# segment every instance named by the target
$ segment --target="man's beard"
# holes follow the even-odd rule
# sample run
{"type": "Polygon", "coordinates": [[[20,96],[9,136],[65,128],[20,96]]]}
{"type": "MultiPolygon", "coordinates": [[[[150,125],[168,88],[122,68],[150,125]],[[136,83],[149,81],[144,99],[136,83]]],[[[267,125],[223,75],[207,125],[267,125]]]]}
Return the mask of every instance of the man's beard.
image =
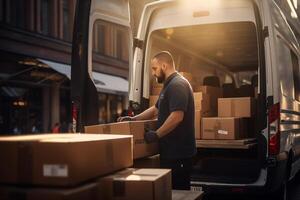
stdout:
{"type": "Polygon", "coordinates": [[[157,84],[158,83],[163,83],[165,80],[165,75],[161,70],[160,76],[158,77],[156,77],[157,84]]]}

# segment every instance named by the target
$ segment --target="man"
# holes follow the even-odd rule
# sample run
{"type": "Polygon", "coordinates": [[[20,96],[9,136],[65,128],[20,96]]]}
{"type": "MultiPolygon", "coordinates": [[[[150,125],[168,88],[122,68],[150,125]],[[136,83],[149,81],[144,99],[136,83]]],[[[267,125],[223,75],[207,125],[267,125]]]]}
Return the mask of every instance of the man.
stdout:
{"type": "Polygon", "coordinates": [[[181,189],[190,190],[190,174],[192,166],[192,158],[196,153],[194,130],[194,114],[195,112],[193,94],[191,86],[187,80],[178,73],[176,72],[173,57],[169,52],[163,51],[154,56],[151,61],[152,74],[156,77],[158,83],[163,83],[164,85],[156,104],[138,115],[133,117],[128,116],[120,118],[118,121],[134,120],[142,120],[151,119],[158,115],[158,129],[149,131],[145,133],[145,141],[148,143],[159,141],[160,159],[162,169],[163,168],[168,168],[172,169],[172,181],[173,189],[181,189]]]}

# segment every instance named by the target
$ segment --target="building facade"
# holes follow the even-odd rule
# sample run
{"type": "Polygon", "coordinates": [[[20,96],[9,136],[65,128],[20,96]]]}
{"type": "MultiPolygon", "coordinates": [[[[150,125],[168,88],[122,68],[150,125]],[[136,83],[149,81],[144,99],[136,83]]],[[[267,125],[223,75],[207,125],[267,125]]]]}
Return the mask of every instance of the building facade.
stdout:
{"type": "MultiPolygon", "coordinates": [[[[71,120],[71,108],[70,91],[71,45],[75,10],[76,0],[0,0],[0,83],[1,87],[0,94],[0,134],[43,132],[49,132],[56,123],[60,123],[62,132],[68,131],[68,125],[71,120]]],[[[96,85],[106,85],[101,81],[111,78],[117,78],[126,82],[128,78],[129,62],[129,48],[128,33],[123,27],[100,20],[94,28],[93,51],[93,62],[92,66],[96,77],[94,79],[96,85]]],[[[118,93],[112,88],[104,90],[99,90],[99,123],[113,122],[127,106],[127,93],[118,93]]]]}

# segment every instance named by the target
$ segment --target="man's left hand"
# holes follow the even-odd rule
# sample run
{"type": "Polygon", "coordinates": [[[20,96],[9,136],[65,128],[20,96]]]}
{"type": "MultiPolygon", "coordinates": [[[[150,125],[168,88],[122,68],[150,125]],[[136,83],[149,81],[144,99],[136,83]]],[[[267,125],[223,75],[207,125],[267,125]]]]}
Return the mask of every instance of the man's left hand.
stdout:
{"type": "Polygon", "coordinates": [[[144,135],[144,138],[147,144],[148,143],[153,143],[158,141],[159,139],[159,137],[156,131],[150,130],[151,131],[147,131],[144,135]]]}

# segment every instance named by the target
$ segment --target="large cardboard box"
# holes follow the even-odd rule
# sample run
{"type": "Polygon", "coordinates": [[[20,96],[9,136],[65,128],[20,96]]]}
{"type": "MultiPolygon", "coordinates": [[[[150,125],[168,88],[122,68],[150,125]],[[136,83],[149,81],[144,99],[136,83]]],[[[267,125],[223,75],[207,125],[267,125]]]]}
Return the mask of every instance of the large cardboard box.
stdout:
{"type": "Polygon", "coordinates": [[[85,127],[86,134],[87,133],[97,133],[99,132],[94,132],[98,130],[103,131],[98,133],[113,134],[118,134],[133,135],[134,142],[133,151],[133,155],[134,159],[150,156],[154,155],[158,153],[158,145],[157,143],[147,144],[144,139],[144,136],[145,130],[156,130],[157,128],[156,126],[157,120],[146,120],[142,121],[136,121],[124,122],[105,124],[98,125],[87,127],[85,127]]]}
{"type": "Polygon", "coordinates": [[[210,96],[201,92],[195,92],[193,93],[194,97],[195,110],[201,110],[203,112],[210,112],[212,111],[211,106],[210,96]]]}
{"type": "Polygon", "coordinates": [[[247,135],[247,119],[241,118],[232,117],[222,118],[216,117],[218,118],[202,118],[202,132],[201,139],[230,139],[228,140],[240,139],[245,138],[247,135]]]}
{"type": "Polygon", "coordinates": [[[80,134],[66,134],[58,136],[45,135],[19,136],[0,137],[0,158],[1,162],[0,169],[0,183],[24,184],[58,186],[71,186],[108,173],[128,167],[132,166],[133,162],[132,153],[132,136],[116,135],[80,134]]]}
{"type": "Polygon", "coordinates": [[[168,169],[128,169],[100,179],[100,186],[103,190],[102,199],[109,200],[172,200],[171,177],[171,171],[168,169]]]}
{"type": "Polygon", "coordinates": [[[255,102],[254,98],[248,97],[242,97],[240,98],[219,98],[218,101],[218,116],[221,117],[250,117],[254,116],[255,112],[255,102]]]}
{"type": "Polygon", "coordinates": [[[4,186],[0,186],[0,200],[22,200],[20,199],[28,200],[100,200],[100,191],[98,182],[94,182],[92,183],[88,183],[81,186],[76,187],[72,188],[67,188],[63,187],[61,188],[57,188],[49,187],[51,188],[29,186],[31,187],[4,186]]]}
{"type": "Polygon", "coordinates": [[[211,102],[211,108],[215,111],[217,111],[218,99],[222,97],[222,89],[217,87],[209,86],[194,86],[194,92],[203,92],[201,93],[208,94],[210,96],[211,102]]]}

